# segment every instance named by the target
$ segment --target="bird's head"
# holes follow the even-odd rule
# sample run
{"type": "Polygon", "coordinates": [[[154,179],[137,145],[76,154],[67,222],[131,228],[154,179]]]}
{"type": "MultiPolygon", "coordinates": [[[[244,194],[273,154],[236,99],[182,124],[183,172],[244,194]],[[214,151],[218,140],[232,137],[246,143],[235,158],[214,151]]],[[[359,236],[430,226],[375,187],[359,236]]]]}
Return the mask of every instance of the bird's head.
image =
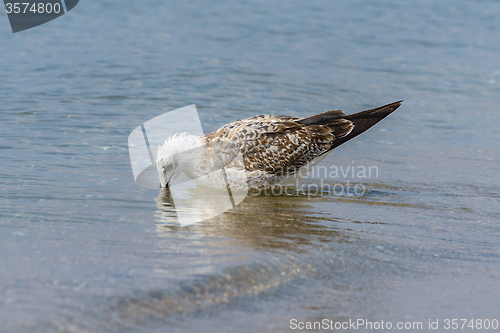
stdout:
{"type": "Polygon", "coordinates": [[[199,155],[199,150],[204,148],[206,149],[205,139],[202,137],[183,132],[183,133],[176,134],[166,139],[159,147],[157,152],[156,163],[162,189],[163,188],[168,188],[177,177],[190,169],[189,167],[192,163],[193,159],[199,155]]]}

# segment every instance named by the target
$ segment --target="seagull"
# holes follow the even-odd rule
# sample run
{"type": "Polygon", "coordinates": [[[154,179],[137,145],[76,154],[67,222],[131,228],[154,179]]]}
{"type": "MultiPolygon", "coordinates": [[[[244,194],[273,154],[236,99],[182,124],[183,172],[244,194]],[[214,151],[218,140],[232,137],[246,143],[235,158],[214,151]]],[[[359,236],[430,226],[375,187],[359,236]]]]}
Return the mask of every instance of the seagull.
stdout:
{"type": "Polygon", "coordinates": [[[247,186],[252,189],[269,188],[275,186],[291,186],[299,179],[306,177],[309,169],[325,158],[333,149],[359,135],[396,110],[403,101],[398,101],[387,105],[350,115],[336,109],[305,117],[261,115],[231,122],[204,136],[198,136],[183,132],[166,138],[157,151],[156,164],[162,189],[170,187],[180,175],[184,174],[190,179],[203,186],[227,186],[228,182],[239,187],[247,186]],[[214,177],[215,172],[223,170],[223,177],[214,177]]]}

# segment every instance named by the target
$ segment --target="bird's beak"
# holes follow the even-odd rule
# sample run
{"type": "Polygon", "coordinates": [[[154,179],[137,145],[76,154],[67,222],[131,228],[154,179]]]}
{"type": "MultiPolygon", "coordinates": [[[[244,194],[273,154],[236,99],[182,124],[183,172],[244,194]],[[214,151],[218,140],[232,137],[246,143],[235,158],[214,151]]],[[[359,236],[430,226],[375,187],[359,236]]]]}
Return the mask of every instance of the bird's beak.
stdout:
{"type": "Polygon", "coordinates": [[[165,188],[169,188],[171,184],[173,176],[173,174],[167,181],[166,179],[165,188]]]}

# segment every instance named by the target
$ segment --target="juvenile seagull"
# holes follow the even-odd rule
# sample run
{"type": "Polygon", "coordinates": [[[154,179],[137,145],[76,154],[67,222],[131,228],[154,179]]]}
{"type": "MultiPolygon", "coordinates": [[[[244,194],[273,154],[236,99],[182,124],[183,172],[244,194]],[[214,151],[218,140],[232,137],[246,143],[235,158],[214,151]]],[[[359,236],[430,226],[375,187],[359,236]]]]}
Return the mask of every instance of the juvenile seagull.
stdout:
{"type": "Polygon", "coordinates": [[[249,188],[260,188],[293,184],[296,180],[307,176],[307,171],[323,159],[335,148],[365,131],[397,109],[403,101],[399,101],[384,106],[346,116],[342,110],[333,110],[302,118],[287,116],[260,115],[232,122],[202,137],[184,133],[177,134],[166,139],[158,149],[156,163],[162,187],[169,187],[176,178],[183,173],[193,180],[204,185],[220,186],[220,177],[212,177],[213,173],[218,170],[223,170],[227,179],[234,184],[244,182],[249,188]]]}

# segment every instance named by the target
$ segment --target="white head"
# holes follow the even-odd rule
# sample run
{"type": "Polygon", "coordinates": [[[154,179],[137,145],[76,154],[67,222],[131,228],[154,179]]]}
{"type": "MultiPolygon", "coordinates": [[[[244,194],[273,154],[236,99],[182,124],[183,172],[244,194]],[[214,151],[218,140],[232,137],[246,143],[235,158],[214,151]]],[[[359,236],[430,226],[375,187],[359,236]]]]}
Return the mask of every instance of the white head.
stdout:
{"type": "Polygon", "coordinates": [[[184,172],[187,172],[193,164],[193,160],[199,157],[200,153],[200,150],[206,150],[206,140],[202,137],[183,132],[174,135],[168,138],[158,147],[156,161],[157,168],[162,188],[168,187],[176,178],[184,172]]]}

